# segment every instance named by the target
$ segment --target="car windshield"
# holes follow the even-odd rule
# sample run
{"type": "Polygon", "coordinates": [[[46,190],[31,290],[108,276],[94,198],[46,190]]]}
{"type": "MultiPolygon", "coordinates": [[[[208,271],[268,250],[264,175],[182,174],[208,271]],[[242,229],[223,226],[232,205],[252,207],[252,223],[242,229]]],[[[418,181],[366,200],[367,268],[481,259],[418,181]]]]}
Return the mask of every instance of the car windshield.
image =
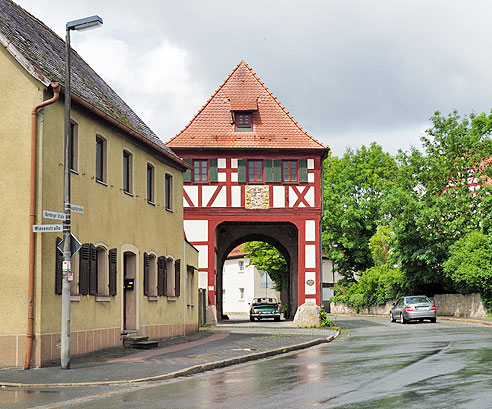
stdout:
{"type": "Polygon", "coordinates": [[[252,304],[254,305],[273,304],[277,304],[277,300],[274,298],[254,298],[252,304]]]}
{"type": "Polygon", "coordinates": [[[412,297],[406,298],[406,304],[427,303],[430,303],[430,301],[427,297],[423,296],[415,296],[417,297],[412,297]]]}

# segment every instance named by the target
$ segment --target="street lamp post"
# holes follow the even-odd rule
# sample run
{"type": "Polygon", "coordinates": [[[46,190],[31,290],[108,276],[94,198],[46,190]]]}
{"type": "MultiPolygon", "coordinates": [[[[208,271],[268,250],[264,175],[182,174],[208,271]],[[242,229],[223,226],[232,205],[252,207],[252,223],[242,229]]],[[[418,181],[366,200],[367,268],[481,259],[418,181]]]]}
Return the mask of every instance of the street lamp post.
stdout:
{"type": "Polygon", "coordinates": [[[71,269],[71,227],[70,223],[71,209],[70,199],[71,193],[71,183],[70,174],[72,146],[70,111],[71,107],[70,86],[70,59],[71,55],[70,38],[70,30],[81,31],[91,29],[102,25],[103,21],[98,15],[68,22],[66,26],[65,68],[65,107],[64,130],[64,204],[65,219],[63,230],[63,270],[62,293],[61,334],[61,369],[70,369],[70,283],[68,280],[68,273],[71,269]]]}

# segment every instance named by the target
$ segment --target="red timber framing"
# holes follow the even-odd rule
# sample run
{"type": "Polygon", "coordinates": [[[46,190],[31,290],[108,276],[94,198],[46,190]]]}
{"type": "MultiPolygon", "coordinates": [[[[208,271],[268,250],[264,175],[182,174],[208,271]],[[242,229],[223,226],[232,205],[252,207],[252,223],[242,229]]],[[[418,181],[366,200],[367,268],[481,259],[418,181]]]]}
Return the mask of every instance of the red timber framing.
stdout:
{"type": "Polygon", "coordinates": [[[289,268],[289,284],[282,292],[282,303],[288,303],[291,317],[299,306],[310,299],[320,306],[321,286],[321,248],[320,223],[322,210],[321,197],[322,163],[328,152],[327,148],[307,133],[292,117],[246,63],[241,62],[185,128],[166,144],[191,165],[194,161],[207,161],[208,178],[205,182],[202,176],[195,178],[192,170],[188,170],[184,179],[184,207],[185,231],[187,238],[200,252],[199,270],[208,292],[208,304],[217,306],[217,312],[221,313],[222,265],[229,252],[238,245],[251,240],[265,241],[276,246],[286,258],[289,268]],[[251,128],[241,129],[236,126],[235,116],[237,112],[250,112],[251,128]],[[289,169],[295,169],[296,175],[289,174],[289,181],[283,181],[283,161],[289,161],[289,169]],[[248,172],[255,171],[254,177],[249,177],[248,172]]]}

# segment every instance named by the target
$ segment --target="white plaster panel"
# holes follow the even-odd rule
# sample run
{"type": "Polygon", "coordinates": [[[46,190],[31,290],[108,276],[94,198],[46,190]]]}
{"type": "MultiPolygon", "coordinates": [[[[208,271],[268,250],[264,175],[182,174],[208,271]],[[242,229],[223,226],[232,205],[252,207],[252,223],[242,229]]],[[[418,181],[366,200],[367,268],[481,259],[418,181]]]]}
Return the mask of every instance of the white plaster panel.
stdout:
{"type": "Polygon", "coordinates": [[[316,222],[313,220],[306,220],[305,225],[305,240],[308,241],[315,241],[316,233],[316,222]]]}
{"type": "Polygon", "coordinates": [[[199,271],[198,278],[198,287],[201,289],[206,289],[208,284],[208,275],[207,271],[199,271]]]}
{"type": "Polygon", "coordinates": [[[315,178],[313,177],[315,176],[314,173],[308,173],[308,182],[310,183],[314,183],[315,178]]]}
{"type": "Polygon", "coordinates": [[[232,186],[231,189],[232,203],[232,207],[240,207],[241,205],[241,187],[239,186],[232,186]]]}
{"type": "Polygon", "coordinates": [[[218,182],[226,182],[226,173],[223,172],[219,172],[218,175],[218,182]]]}
{"type": "Polygon", "coordinates": [[[305,294],[316,294],[316,273],[314,272],[305,272],[305,294]],[[314,281],[314,284],[313,285],[309,285],[307,284],[308,280],[310,280],[314,281]]]}
{"type": "Polygon", "coordinates": [[[220,191],[216,198],[212,204],[211,206],[214,207],[226,207],[226,187],[223,187],[220,191]]]}
{"type": "Polygon", "coordinates": [[[285,207],[285,187],[283,186],[273,186],[273,207],[285,207]]]}
{"type": "Polygon", "coordinates": [[[238,168],[238,159],[231,159],[231,168],[238,168]]]}
{"type": "Polygon", "coordinates": [[[314,207],[314,187],[310,187],[309,186],[308,191],[305,196],[305,199],[309,205],[309,206],[314,207]]]}
{"type": "Polygon", "coordinates": [[[195,246],[199,252],[199,268],[208,268],[208,245],[195,245],[195,246]]]}
{"type": "Polygon", "coordinates": [[[237,182],[238,180],[238,173],[236,172],[232,172],[231,175],[231,181],[233,182],[237,182]]]}
{"type": "Polygon", "coordinates": [[[316,245],[307,244],[309,245],[305,245],[305,268],[315,268],[316,266],[316,245]]]}
{"type": "Polygon", "coordinates": [[[305,302],[311,302],[315,304],[316,304],[316,298],[305,298],[305,302]]]}
{"type": "MultiPolygon", "coordinates": [[[[194,206],[197,206],[198,204],[198,186],[184,186],[184,189],[194,206]]],[[[187,207],[188,205],[186,201],[185,202],[187,207]]]]}
{"type": "Polygon", "coordinates": [[[208,220],[184,220],[184,228],[187,240],[191,242],[208,241],[208,220]]]}
{"type": "Polygon", "coordinates": [[[217,162],[217,165],[219,169],[225,169],[226,167],[226,159],[224,158],[219,158],[217,162]]]}
{"type": "Polygon", "coordinates": [[[293,207],[298,198],[298,196],[297,194],[292,187],[289,187],[289,207],[293,207]]]}
{"type": "Polygon", "coordinates": [[[310,169],[314,169],[314,159],[307,159],[307,168],[310,169]]]}
{"type": "Polygon", "coordinates": [[[206,207],[214,193],[215,193],[215,190],[219,188],[216,186],[202,186],[202,207],[206,207]]]}

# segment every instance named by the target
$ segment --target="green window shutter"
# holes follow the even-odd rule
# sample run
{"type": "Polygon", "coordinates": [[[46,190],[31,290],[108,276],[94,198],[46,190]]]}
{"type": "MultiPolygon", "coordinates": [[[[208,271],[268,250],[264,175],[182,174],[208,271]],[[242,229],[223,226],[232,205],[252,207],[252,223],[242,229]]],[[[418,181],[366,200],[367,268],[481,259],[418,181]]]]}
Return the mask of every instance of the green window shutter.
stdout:
{"type": "Polygon", "coordinates": [[[276,160],[273,160],[273,167],[272,172],[273,170],[273,179],[272,181],[277,183],[282,181],[281,172],[282,160],[278,159],[274,159],[276,160]]]}
{"type": "Polygon", "coordinates": [[[212,183],[218,182],[218,175],[217,162],[217,158],[213,158],[209,159],[209,181],[212,183]]]}
{"type": "MultiPolygon", "coordinates": [[[[191,182],[191,171],[192,170],[188,169],[183,173],[183,182],[191,182]]],[[[191,159],[183,159],[186,163],[190,164],[192,163],[191,159]]]]}
{"type": "Polygon", "coordinates": [[[84,243],[80,251],[79,272],[79,295],[87,295],[89,292],[89,281],[90,259],[90,243],[84,243]]]}
{"type": "Polygon", "coordinates": [[[55,261],[56,265],[55,270],[55,294],[59,295],[62,294],[62,284],[63,276],[62,269],[63,261],[63,257],[62,253],[58,250],[58,246],[63,240],[57,236],[56,240],[56,244],[55,251],[56,252],[55,261]]]}
{"type": "Polygon", "coordinates": [[[180,296],[180,259],[179,259],[175,261],[175,296],[178,297],[180,296]]]}
{"type": "Polygon", "coordinates": [[[241,183],[245,183],[246,181],[246,159],[239,159],[238,162],[238,182],[241,183]]]}
{"type": "Polygon", "coordinates": [[[300,182],[308,182],[307,160],[308,159],[300,159],[299,162],[299,178],[300,182]]]}
{"type": "Polygon", "coordinates": [[[109,250],[109,256],[108,254],[109,262],[109,292],[111,296],[115,296],[117,293],[117,250],[118,249],[114,248],[109,250]]]}
{"type": "Polygon", "coordinates": [[[271,159],[264,159],[264,180],[266,183],[271,182],[273,182],[273,173],[272,166],[273,160],[271,159]]]}

